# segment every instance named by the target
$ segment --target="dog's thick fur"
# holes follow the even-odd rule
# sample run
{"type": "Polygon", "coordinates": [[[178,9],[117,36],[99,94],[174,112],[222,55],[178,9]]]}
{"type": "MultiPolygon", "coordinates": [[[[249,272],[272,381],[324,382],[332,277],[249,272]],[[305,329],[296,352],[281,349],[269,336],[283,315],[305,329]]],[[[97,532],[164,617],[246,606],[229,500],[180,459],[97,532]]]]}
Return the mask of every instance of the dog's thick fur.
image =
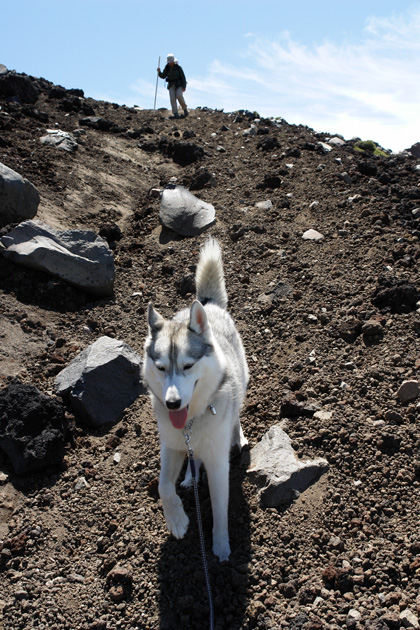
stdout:
{"type": "MultiPolygon", "coordinates": [[[[248,368],[242,342],[232,319],[226,310],[227,300],[220,247],[216,240],[209,239],[201,249],[196,272],[196,299],[190,308],[180,311],[170,320],[164,319],[149,303],[148,312],[148,334],[144,346],[143,377],[149,389],[153,406],[157,419],[161,443],[161,470],[159,482],[159,492],[168,529],[176,538],[183,538],[189,522],[175,487],[187,451],[183,430],[187,422],[193,420],[191,441],[197,472],[202,462],[207,472],[213,515],[213,552],[222,561],[228,559],[230,552],[228,529],[229,471],[229,457],[231,445],[236,444],[241,448],[246,442],[240,425],[239,414],[248,382],[248,368]],[[217,412],[214,416],[210,406],[217,412]]],[[[189,469],[182,485],[189,485],[192,479],[189,469]]]]}

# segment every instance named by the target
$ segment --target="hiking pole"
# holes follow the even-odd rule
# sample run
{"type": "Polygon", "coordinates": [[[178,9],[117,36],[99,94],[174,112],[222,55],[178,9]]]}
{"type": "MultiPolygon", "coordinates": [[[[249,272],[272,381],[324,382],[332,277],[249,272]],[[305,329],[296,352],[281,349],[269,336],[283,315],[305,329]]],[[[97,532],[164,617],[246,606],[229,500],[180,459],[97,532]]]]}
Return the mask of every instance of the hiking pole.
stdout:
{"type": "MultiPolygon", "coordinates": [[[[155,96],[154,103],[154,109],[156,109],[156,100],[158,85],[158,81],[159,75],[157,75],[156,84],[155,96]]],[[[158,68],[160,68],[160,55],[159,57],[158,64],[158,68]]]]}

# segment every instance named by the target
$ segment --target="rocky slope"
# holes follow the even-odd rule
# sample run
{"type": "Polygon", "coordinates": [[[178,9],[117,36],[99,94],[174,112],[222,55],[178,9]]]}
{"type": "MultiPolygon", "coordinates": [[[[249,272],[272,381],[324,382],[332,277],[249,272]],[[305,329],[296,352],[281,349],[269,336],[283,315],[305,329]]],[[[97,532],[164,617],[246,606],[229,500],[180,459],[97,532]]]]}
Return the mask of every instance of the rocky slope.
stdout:
{"type": "MultiPolygon", "coordinates": [[[[41,273],[18,267],[0,257],[1,386],[18,379],[54,396],[54,377],[75,355],[103,334],[121,339],[141,354],[146,329],[145,310],[150,299],[166,315],[191,302],[196,255],[205,235],[187,239],[163,229],[158,220],[159,190],[173,178],[216,208],[217,222],[208,230],[223,246],[230,309],[242,334],[252,376],[241,422],[252,448],[273,424],[281,422],[300,457],[324,457],[330,468],[316,484],[283,509],[262,509],[241,455],[232,453],[230,514],[231,560],[221,565],[208,553],[217,628],[368,629],[419,627],[420,601],[420,454],[419,397],[406,401],[400,391],[403,382],[420,380],[419,257],[420,225],[414,211],[420,207],[420,160],[409,153],[379,156],[356,148],[356,141],[331,140],[334,136],[282,121],[260,120],[248,112],[227,113],[205,109],[192,110],[187,119],[171,120],[168,111],[144,111],[85,98],[80,90],[66,90],[41,78],[0,76],[0,161],[30,180],[42,196],[37,217],[56,228],[87,227],[105,236],[113,249],[117,271],[114,297],[100,301],[41,273]],[[49,128],[71,133],[78,147],[68,151],[39,142],[49,128]],[[301,238],[309,228],[325,236],[318,242],[301,238]]],[[[159,467],[158,435],[147,396],[140,396],[117,425],[101,432],[92,430],[66,409],[70,429],[63,466],[36,474],[15,476],[5,456],[0,454],[0,629],[79,630],[208,628],[208,607],[191,492],[180,490],[192,523],[184,541],[168,537],[157,494],[159,467]]],[[[205,480],[199,487],[207,549],[211,547],[211,509],[205,480]]]]}

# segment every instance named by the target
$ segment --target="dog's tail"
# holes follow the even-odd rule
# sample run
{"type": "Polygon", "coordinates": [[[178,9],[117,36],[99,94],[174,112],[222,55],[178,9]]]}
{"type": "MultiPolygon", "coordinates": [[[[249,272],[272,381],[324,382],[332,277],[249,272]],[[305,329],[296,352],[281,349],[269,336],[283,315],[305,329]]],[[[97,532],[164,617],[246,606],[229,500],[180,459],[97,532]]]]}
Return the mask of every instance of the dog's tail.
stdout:
{"type": "Polygon", "coordinates": [[[209,302],[216,304],[221,308],[226,309],[228,301],[225,285],[221,250],[218,241],[210,237],[204,244],[200,251],[199,260],[197,266],[195,279],[196,283],[196,298],[204,305],[209,302]]]}

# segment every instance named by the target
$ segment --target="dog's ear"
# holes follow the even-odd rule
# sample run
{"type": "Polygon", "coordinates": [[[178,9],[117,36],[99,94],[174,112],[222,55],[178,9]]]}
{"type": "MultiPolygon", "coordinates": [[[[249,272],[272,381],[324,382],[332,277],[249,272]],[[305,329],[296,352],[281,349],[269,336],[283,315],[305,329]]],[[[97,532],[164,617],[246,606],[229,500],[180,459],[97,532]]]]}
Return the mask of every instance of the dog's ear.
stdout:
{"type": "Polygon", "coordinates": [[[192,305],[190,310],[190,314],[189,329],[196,333],[201,335],[209,330],[208,318],[204,308],[201,303],[197,300],[195,300],[192,305]]]}
{"type": "Polygon", "coordinates": [[[160,331],[163,326],[165,320],[154,308],[151,302],[148,305],[147,320],[149,327],[151,331],[160,331]]]}

